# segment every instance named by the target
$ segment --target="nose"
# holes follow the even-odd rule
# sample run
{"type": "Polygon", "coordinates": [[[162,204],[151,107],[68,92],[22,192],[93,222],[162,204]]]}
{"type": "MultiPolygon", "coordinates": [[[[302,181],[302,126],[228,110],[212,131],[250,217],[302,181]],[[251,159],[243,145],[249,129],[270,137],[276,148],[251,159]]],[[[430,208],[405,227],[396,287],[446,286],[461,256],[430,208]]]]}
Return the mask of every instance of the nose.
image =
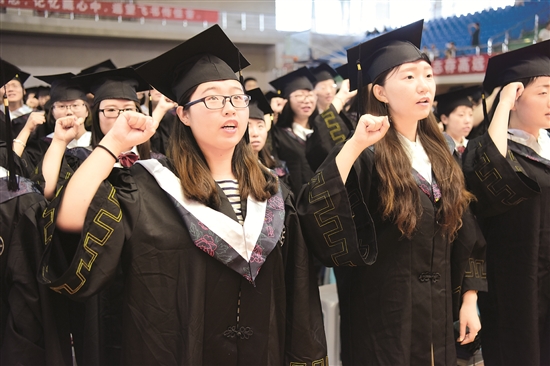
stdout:
{"type": "Polygon", "coordinates": [[[232,105],[230,97],[226,97],[225,99],[225,103],[223,107],[223,113],[227,115],[236,114],[236,108],[232,105]]]}

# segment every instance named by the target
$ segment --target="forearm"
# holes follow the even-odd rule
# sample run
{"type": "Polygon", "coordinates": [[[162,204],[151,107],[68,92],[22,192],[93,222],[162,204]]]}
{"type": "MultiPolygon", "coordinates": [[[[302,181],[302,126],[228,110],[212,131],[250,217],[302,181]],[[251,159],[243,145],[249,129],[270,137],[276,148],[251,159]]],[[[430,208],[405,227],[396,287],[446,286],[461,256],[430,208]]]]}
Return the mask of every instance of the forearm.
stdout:
{"type": "Polygon", "coordinates": [[[346,183],[349,173],[355,161],[359,156],[363,150],[360,146],[358,146],[352,138],[345,143],[341,150],[336,157],[336,164],[341,177],[344,184],[346,183]]]}
{"type": "Polygon", "coordinates": [[[337,95],[336,95],[332,102],[332,104],[338,113],[340,113],[345,105],[345,101],[340,97],[337,95]]]}
{"type": "Polygon", "coordinates": [[[500,102],[496,109],[488,129],[488,133],[500,153],[505,157],[507,152],[507,134],[510,109],[509,107],[500,102]]]}
{"type": "Polygon", "coordinates": [[[26,128],[23,128],[18,135],[13,141],[13,150],[20,158],[23,153],[25,149],[26,145],[31,133],[31,131],[26,128]]]}
{"type": "MultiPolygon", "coordinates": [[[[87,211],[94,196],[102,183],[109,175],[113,168],[114,159],[109,152],[101,148],[96,148],[92,153],[77,170],[67,185],[62,202],[60,206],[57,218],[57,225],[61,230],[71,232],[79,232],[83,227],[87,211]]],[[[99,143],[111,151],[116,157],[121,153],[114,143],[105,138],[99,143]]]]}
{"type": "Polygon", "coordinates": [[[61,165],[66,148],[66,142],[54,139],[53,139],[43,158],[42,165],[42,173],[44,180],[44,195],[47,200],[50,200],[54,197],[61,165]]]}

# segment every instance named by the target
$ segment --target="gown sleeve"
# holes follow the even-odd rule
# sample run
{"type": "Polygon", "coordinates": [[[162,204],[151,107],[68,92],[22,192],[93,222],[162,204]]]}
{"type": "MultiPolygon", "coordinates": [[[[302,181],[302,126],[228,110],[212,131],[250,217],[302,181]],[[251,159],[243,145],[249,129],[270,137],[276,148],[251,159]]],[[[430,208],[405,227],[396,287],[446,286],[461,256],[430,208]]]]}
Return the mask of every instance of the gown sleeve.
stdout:
{"type": "Polygon", "coordinates": [[[128,169],[113,169],[108,179],[102,182],[91,203],[86,215],[84,226],[81,233],[66,233],[56,228],[56,221],[58,209],[64,194],[65,188],[59,191],[44,213],[40,224],[44,230],[46,248],[40,264],[39,281],[53,290],[64,294],[78,300],[85,299],[98,292],[113,280],[116,274],[124,242],[131,234],[133,226],[139,215],[140,211],[136,185],[128,169]]]}
{"type": "Polygon", "coordinates": [[[462,303],[462,295],[469,290],[473,290],[486,292],[488,288],[486,276],[486,242],[477,221],[469,208],[463,214],[463,226],[458,230],[457,237],[452,244],[451,259],[451,283],[453,291],[453,319],[458,320],[459,311],[462,303]]]}
{"type": "Polygon", "coordinates": [[[320,298],[317,282],[317,278],[313,264],[313,259],[304,241],[299,220],[290,194],[285,194],[285,209],[286,213],[283,246],[283,252],[285,263],[285,275],[287,303],[286,331],[285,342],[285,365],[327,365],[327,350],[320,298]]]}
{"type": "Polygon", "coordinates": [[[332,103],[329,109],[316,116],[312,125],[314,132],[308,138],[306,142],[306,157],[312,170],[316,170],[323,162],[335,145],[345,142],[350,132],[349,128],[337,112],[332,103]]]}
{"type": "Polygon", "coordinates": [[[371,264],[375,261],[377,253],[376,236],[373,219],[365,203],[367,198],[363,193],[369,191],[372,166],[373,151],[366,149],[355,163],[349,175],[345,186],[342,180],[336,164],[335,158],[341,148],[340,144],[334,148],[308,184],[304,186],[297,201],[298,212],[306,241],[315,255],[327,267],[342,266],[353,266],[371,264]],[[358,176],[362,177],[361,183],[358,176]]]}
{"type": "Polygon", "coordinates": [[[37,194],[29,194],[21,197],[34,201],[22,215],[15,229],[8,254],[6,281],[7,281],[9,310],[3,344],[0,353],[0,364],[11,365],[68,365],[72,364],[69,326],[67,320],[67,299],[43,286],[39,286],[36,280],[38,266],[44,248],[40,230],[36,224],[46,206],[46,202],[42,196],[37,194]]]}
{"type": "Polygon", "coordinates": [[[485,134],[469,142],[463,156],[463,168],[469,190],[476,196],[475,213],[480,218],[498,215],[507,211],[518,204],[532,197],[539,195],[541,191],[540,187],[536,181],[528,177],[518,161],[509,149],[506,158],[501,155],[488,133],[485,134]]]}

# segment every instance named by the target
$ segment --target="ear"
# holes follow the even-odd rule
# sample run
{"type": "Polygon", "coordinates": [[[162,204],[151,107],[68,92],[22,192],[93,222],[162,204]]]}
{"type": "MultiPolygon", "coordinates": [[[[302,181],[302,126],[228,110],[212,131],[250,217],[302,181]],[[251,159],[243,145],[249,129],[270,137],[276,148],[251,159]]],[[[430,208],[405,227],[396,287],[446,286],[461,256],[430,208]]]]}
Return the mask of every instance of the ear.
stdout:
{"type": "Polygon", "coordinates": [[[440,117],[440,121],[445,125],[447,125],[448,121],[448,117],[445,115],[441,115],[440,117]]]}
{"type": "Polygon", "coordinates": [[[384,103],[388,103],[388,99],[387,99],[384,87],[380,86],[382,85],[375,84],[377,85],[372,86],[373,94],[377,100],[384,103]]]}
{"type": "Polygon", "coordinates": [[[187,126],[189,126],[189,122],[188,111],[183,109],[185,108],[182,106],[178,106],[176,109],[176,113],[178,117],[183,124],[187,126]]]}

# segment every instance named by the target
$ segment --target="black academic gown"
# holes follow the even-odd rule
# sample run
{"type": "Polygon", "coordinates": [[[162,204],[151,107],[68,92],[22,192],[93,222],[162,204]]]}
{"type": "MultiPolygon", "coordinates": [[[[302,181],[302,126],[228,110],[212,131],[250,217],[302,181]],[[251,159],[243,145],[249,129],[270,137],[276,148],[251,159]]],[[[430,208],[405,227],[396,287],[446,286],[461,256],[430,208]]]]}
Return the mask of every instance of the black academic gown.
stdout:
{"type": "MultiPolygon", "coordinates": [[[[143,166],[136,164],[130,169],[114,169],[108,180],[101,185],[90,206],[82,233],[70,241],[55,229],[55,217],[44,222],[44,227],[52,235],[42,262],[42,283],[75,299],[85,299],[103,289],[113,278],[120,263],[124,278],[122,362],[129,365],[280,365],[294,362],[306,365],[322,365],[326,360],[326,347],[318,289],[307,249],[301,235],[301,229],[288,191],[283,188],[284,204],[284,232],[279,241],[268,256],[253,284],[246,278],[207,253],[206,244],[213,245],[208,239],[201,248],[191,238],[197,236],[196,225],[188,229],[180,214],[180,209],[143,166]]],[[[228,200],[220,189],[221,212],[236,221],[236,216],[228,200]]],[[[62,191],[49,207],[55,210],[63,196],[62,191]]]]}
{"type": "Polygon", "coordinates": [[[479,303],[482,322],[482,348],[485,365],[550,365],[550,161],[537,158],[536,153],[528,151],[512,141],[508,142],[509,151],[506,159],[501,155],[488,134],[469,142],[464,155],[464,169],[469,189],[477,196],[477,215],[487,242],[487,271],[489,290],[487,294],[480,294],[479,303]]]}
{"type": "Polygon", "coordinates": [[[486,290],[483,271],[475,266],[476,262],[482,266],[483,258],[474,258],[483,250],[477,250],[472,218],[468,211],[464,217],[464,225],[454,243],[450,243],[443,236],[434,216],[437,205],[423,190],[418,189],[423,211],[412,239],[403,238],[394,223],[382,219],[379,212],[378,177],[373,165],[374,152],[369,149],[364,151],[352,169],[345,186],[342,181],[335,162],[339,147],[332,152],[303,191],[298,201],[298,211],[306,239],[317,257],[327,266],[334,266],[338,287],[341,322],[342,361],[344,365],[431,365],[446,365],[456,365],[455,340],[453,330],[453,308],[456,315],[462,294],[469,290],[486,290]]]}
{"type": "Polygon", "coordinates": [[[306,142],[306,157],[310,167],[314,171],[321,165],[332,149],[336,144],[345,142],[350,133],[350,129],[342,117],[337,112],[332,103],[329,108],[321,114],[317,115],[313,122],[312,127],[314,131],[308,138],[306,142]]]}
{"type": "Polygon", "coordinates": [[[272,136],[273,151],[277,158],[286,162],[289,173],[288,182],[292,192],[297,196],[301,189],[303,184],[307,183],[314,174],[306,158],[306,142],[294,134],[291,128],[280,128],[275,125],[271,130],[272,136]]]}
{"type": "MultiPolygon", "coordinates": [[[[7,178],[0,178],[0,271],[1,275],[0,294],[0,365],[72,365],[70,338],[65,315],[67,299],[38,284],[36,279],[38,266],[44,249],[41,233],[37,227],[37,220],[42,217],[46,202],[39,188],[27,178],[18,175],[19,190],[14,192],[7,189],[7,178]]],[[[0,146],[0,159],[5,167],[5,143],[0,146]]],[[[20,159],[16,156],[17,172],[26,172],[20,159]]]]}

